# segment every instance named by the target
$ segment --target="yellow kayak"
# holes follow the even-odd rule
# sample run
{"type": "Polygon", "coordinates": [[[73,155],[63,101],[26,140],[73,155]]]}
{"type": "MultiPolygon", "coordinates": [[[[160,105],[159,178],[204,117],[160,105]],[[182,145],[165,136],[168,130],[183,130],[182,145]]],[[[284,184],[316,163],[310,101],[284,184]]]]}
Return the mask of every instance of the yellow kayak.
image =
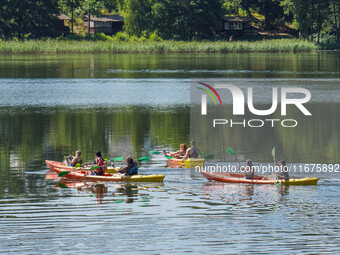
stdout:
{"type": "Polygon", "coordinates": [[[184,159],[173,158],[168,160],[168,166],[170,167],[174,167],[191,168],[200,167],[204,165],[205,161],[205,159],[203,158],[189,158],[184,160],[184,159]]]}
{"type": "MultiPolygon", "coordinates": [[[[106,173],[102,176],[94,175],[90,175],[84,170],[74,170],[64,176],[65,177],[71,179],[83,180],[92,181],[107,181],[112,182],[116,181],[137,182],[163,182],[163,180],[165,176],[163,175],[139,175],[127,176],[120,174],[108,174],[106,173]]],[[[54,171],[58,174],[64,171],[65,171],[65,169],[59,168],[54,168],[54,171]]]]}

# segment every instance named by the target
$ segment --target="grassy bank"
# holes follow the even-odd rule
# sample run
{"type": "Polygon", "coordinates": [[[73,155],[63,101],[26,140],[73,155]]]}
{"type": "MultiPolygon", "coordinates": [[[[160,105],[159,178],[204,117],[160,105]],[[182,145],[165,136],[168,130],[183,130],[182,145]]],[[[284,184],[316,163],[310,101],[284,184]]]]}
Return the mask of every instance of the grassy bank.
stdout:
{"type": "Polygon", "coordinates": [[[140,41],[131,42],[119,41],[91,41],[83,40],[79,41],[73,40],[55,40],[49,39],[47,40],[8,41],[0,41],[0,54],[48,53],[50,54],[69,53],[224,53],[247,52],[295,52],[312,51],[318,48],[314,43],[295,39],[280,39],[260,41],[241,41],[227,42],[223,41],[209,42],[190,42],[168,41],[155,42],[149,41],[140,42],[140,41]]]}

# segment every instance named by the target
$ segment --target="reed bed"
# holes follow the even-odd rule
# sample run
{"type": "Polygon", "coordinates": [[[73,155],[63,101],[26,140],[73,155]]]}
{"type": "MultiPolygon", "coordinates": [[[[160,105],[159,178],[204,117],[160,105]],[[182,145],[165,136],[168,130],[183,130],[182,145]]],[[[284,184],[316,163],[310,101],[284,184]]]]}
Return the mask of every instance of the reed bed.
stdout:
{"type": "Polygon", "coordinates": [[[158,42],[146,41],[142,42],[138,41],[131,42],[119,41],[113,41],[59,40],[48,39],[46,40],[8,41],[0,41],[0,54],[32,54],[36,53],[43,54],[61,54],[59,53],[70,54],[107,53],[230,53],[253,52],[304,52],[317,50],[318,46],[311,42],[294,39],[277,39],[261,41],[235,41],[231,42],[221,41],[186,42],[182,41],[164,41],[158,42]]]}

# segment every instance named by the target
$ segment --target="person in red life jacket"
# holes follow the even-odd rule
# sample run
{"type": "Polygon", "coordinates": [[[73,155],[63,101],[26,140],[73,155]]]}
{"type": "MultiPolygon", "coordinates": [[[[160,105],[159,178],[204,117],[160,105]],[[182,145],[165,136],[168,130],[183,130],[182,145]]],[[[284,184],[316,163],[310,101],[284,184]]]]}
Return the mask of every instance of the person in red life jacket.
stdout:
{"type": "Polygon", "coordinates": [[[96,151],[96,155],[95,164],[98,166],[104,166],[99,168],[98,168],[93,171],[94,174],[97,175],[102,175],[100,176],[104,175],[105,171],[105,162],[101,155],[101,153],[99,150],[97,153],[96,151]]]}
{"type": "Polygon", "coordinates": [[[127,166],[119,170],[119,173],[125,174],[126,176],[130,176],[138,174],[138,168],[137,164],[133,159],[131,156],[129,156],[125,158],[125,160],[127,164],[127,166]]]}

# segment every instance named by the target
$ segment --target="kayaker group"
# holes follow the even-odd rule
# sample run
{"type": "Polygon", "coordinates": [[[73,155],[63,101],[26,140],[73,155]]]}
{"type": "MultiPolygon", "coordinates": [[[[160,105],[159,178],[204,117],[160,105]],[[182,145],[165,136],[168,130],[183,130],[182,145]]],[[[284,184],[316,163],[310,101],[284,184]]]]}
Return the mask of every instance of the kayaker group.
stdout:
{"type": "Polygon", "coordinates": [[[201,152],[196,146],[196,141],[192,140],[194,141],[191,141],[191,147],[187,149],[187,145],[185,143],[180,145],[180,150],[179,150],[175,152],[171,152],[163,151],[163,153],[167,156],[173,157],[181,159],[194,158],[200,158],[202,157],[202,153],[201,152]]]}
{"type": "MultiPolygon", "coordinates": [[[[125,158],[125,163],[126,161],[127,165],[119,170],[118,172],[127,176],[131,176],[137,174],[138,174],[138,166],[131,156],[129,156],[125,158]]],[[[103,176],[106,168],[105,161],[102,156],[100,151],[97,151],[95,155],[95,159],[93,163],[93,166],[97,166],[99,167],[91,171],[90,175],[96,175],[103,176]]],[[[78,164],[81,165],[83,164],[83,160],[81,158],[81,151],[77,150],[75,156],[71,155],[67,156],[65,159],[64,163],[67,167],[68,166],[76,167],[78,164]]]]}
{"type": "MultiPolygon", "coordinates": [[[[246,160],[245,165],[246,166],[241,166],[241,164],[238,158],[236,156],[235,158],[238,164],[238,168],[245,173],[245,178],[248,179],[254,179],[255,175],[255,169],[250,159],[246,160]]],[[[288,168],[286,165],[286,161],[284,160],[279,161],[281,162],[274,162],[275,165],[280,167],[281,171],[280,172],[277,176],[277,180],[278,179],[288,180],[290,177],[289,178],[288,168]]]]}
{"type": "MultiPolygon", "coordinates": [[[[180,149],[175,152],[162,151],[167,156],[185,160],[189,158],[202,158],[202,154],[200,150],[196,147],[196,143],[193,139],[191,142],[191,147],[187,149],[187,145],[184,143],[180,145],[180,149]]],[[[119,170],[118,172],[125,175],[130,176],[138,174],[138,167],[136,163],[130,155],[124,159],[127,165],[119,170]]],[[[236,162],[237,160],[239,170],[243,171],[246,179],[255,179],[255,169],[250,159],[246,160],[245,165],[246,166],[242,166],[238,158],[235,156],[236,162]]],[[[92,175],[104,175],[106,166],[105,161],[102,156],[99,150],[95,155],[95,159],[93,164],[99,167],[91,172],[92,175]]],[[[65,158],[65,165],[74,167],[78,164],[82,165],[83,161],[81,158],[81,151],[77,150],[75,156],[70,155],[65,158]]],[[[277,179],[289,180],[289,175],[285,160],[281,160],[280,162],[273,161],[275,165],[280,167],[281,169],[280,173],[277,175],[277,179]]]]}

